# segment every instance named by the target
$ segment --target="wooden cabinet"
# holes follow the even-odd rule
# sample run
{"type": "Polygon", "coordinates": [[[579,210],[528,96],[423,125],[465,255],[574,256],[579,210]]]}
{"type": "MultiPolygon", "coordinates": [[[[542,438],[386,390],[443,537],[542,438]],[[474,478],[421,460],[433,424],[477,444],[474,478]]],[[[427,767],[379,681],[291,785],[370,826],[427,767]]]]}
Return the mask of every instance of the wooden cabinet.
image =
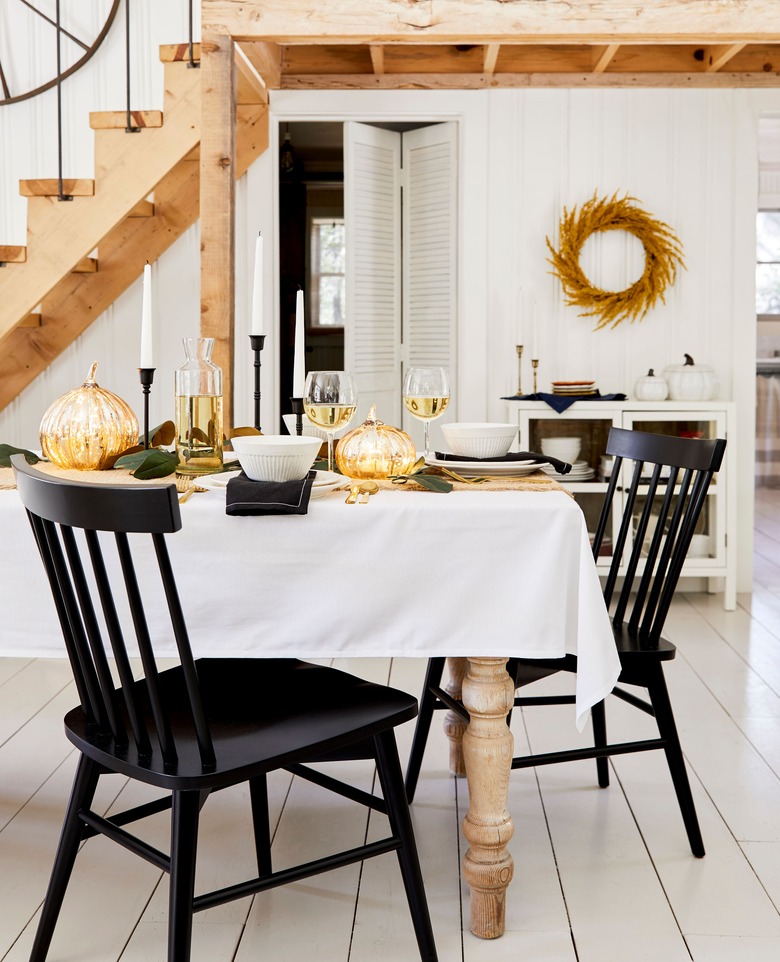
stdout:
{"type": "MultiPolygon", "coordinates": [[[[541,440],[550,437],[578,437],[581,442],[579,458],[595,471],[593,480],[566,482],[583,510],[589,530],[594,531],[612,465],[605,455],[607,437],[612,426],[686,437],[726,438],[729,442],[722,468],[713,481],[683,571],[683,577],[702,577],[707,579],[708,591],[724,591],[724,607],[732,611],[736,606],[736,489],[732,465],[736,451],[735,436],[735,407],[733,403],[718,401],[696,402],[645,402],[625,400],[616,402],[578,401],[560,415],[542,401],[509,401],[510,420],[517,420],[519,425],[518,446],[520,450],[541,451],[541,440]]],[[[598,564],[607,567],[613,538],[607,535],[598,564]]],[[[614,538],[622,508],[621,499],[615,498],[614,538]]]]}

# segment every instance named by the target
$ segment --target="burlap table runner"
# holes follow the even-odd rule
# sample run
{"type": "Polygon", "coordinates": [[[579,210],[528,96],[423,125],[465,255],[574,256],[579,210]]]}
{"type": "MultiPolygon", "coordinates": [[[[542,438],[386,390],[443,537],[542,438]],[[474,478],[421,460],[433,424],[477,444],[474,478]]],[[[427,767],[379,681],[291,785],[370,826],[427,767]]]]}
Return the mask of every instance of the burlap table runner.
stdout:
{"type": "MultiPolygon", "coordinates": [[[[523,491],[563,491],[573,497],[572,493],[563,485],[540,471],[518,479],[511,479],[496,477],[480,483],[469,483],[459,482],[439,472],[428,472],[435,473],[452,484],[454,491],[485,490],[496,491],[518,490],[523,491]]],[[[48,462],[41,461],[35,467],[43,472],[65,479],[100,484],[141,485],[175,483],[176,479],[174,475],[148,481],[135,479],[127,469],[116,469],[101,471],[81,471],[74,469],[61,469],[48,462]]],[[[411,480],[401,484],[385,480],[377,480],[380,489],[434,493],[411,480]]],[[[0,490],[16,488],[12,468],[0,467],[0,490]]],[[[345,485],[349,484],[349,480],[345,478],[345,485]]]]}
{"type": "MultiPolygon", "coordinates": [[[[152,482],[139,480],[133,477],[127,469],[115,469],[100,471],[82,471],[74,469],[62,469],[57,467],[49,462],[41,461],[34,467],[44,473],[51,474],[62,479],[102,484],[118,484],[141,485],[153,483],[176,483],[173,474],[168,478],[156,479],[152,482]]],[[[0,490],[16,488],[12,467],[0,467],[0,490]]]]}
{"type": "MultiPolygon", "coordinates": [[[[429,471],[428,474],[435,474],[452,484],[453,492],[474,490],[497,491],[519,490],[524,491],[563,491],[573,497],[572,492],[558,482],[541,471],[516,479],[494,477],[484,482],[476,483],[460,482],[438,471],[429,471]]],[[[411,480],[404,483],[396,483],[382,479],[376,482],[382,490],[401,490],[434,493],[411,480]]]]}

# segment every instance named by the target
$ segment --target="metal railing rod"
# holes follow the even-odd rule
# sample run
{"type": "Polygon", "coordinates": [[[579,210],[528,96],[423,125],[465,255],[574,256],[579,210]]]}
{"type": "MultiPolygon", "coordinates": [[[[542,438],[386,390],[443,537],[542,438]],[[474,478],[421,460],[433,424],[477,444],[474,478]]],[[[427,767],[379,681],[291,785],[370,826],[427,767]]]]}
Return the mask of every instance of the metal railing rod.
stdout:
{"type": "Polygon", "coordinates": [[[189,27],[188,50],[189,59],[188,60],[188,68],[200,68],[200,62],[194,60],[194,48],[193,39],[194,27],[193,0],[189,0],[188,4],[189,8],[189,27]]]}
{"type": "Polygon", "coordinates": [[[62,117],[62,81],[61,58],[61,35],[60,10],[60,0],[56,0],[55,14],[56,18],[56,48],[57,82],[56,86],[57,96],[58,155],[58,201],[69,201],[73,198],[65,194],[63,187],[63,140],[62,117]]]}
{"type": "Polygon", "coordinates": [[[126,55],[126,126],[125,131],[129,133],[135,133],[140,132],[140,127],[135,126],[132,121],[131,108],[131,94],[130,47],[130,0],[126,0],[125,7],[126,55]]]}

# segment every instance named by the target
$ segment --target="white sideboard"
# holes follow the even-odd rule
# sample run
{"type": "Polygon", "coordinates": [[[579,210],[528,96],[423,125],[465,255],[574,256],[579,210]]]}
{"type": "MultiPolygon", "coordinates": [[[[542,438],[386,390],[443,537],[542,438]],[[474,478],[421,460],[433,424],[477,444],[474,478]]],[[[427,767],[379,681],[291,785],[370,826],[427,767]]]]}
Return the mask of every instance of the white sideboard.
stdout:
{"type": "MultiPolygon", "coordinates": [[[[547,437],[577,436],[581,439],[580,459],[596,471],[593,480],[567,483],[584,512],[590,531],[594,530],[606,488],[602,458],[611,426],[689,437],[726,438],[728,443],[722,468],[713,481],[683,572],[683,577],[706,577],[709,591],[724,590],[724,607],[732,611],[736,606],[736,487],[732,463],[736,454],[735,404],[722,401],[693,402],[599,401],[577,401],[561,414],[542,401],[508,400],[507,405],[511,420],[519,423],[518,450],[541,451],[541,440],[547,437]]],[[[612,531],[615,537],[622,506],[620,499],[616,497],[612,531]]],[[[609,563],[607,542],[598,563],[606,567],[609,563]]]]}

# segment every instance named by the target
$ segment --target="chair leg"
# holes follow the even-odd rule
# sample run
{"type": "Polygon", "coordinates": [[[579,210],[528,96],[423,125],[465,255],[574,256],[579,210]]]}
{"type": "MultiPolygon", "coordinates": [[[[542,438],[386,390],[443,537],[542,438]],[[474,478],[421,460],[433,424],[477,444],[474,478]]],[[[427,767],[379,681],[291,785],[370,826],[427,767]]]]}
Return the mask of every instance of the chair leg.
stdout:
{"type": "Polygon", "coordinates": [[[249,780],[250,796],[258,871],[260,877],[270,875],[272,871],[271,844],[267,787],[267,776],[263,774],[249,780]]]}
{"type": "Polygon", "coordinates": [[[676,794],[692,852],[698,858],[705,856],[705,851],[686,768],[662,667],[658,664],[647,682],[648,693],[654,709],[660,735],[668,742],[665,752],[676,794]]]}
{"type": "Polygon", "coordinates": [[[200,808],[200,793],[196,791],[174,791],[173,796],[171,826],[171,862],[169,899],[168,962],[189,962],[191,950],[193,907],[198,827],[200,808]]]}
{"type": "Polygon", "coordinates": [[[30,957],[30,962],[44,962],[48,952],[58,917],[82,837],[84,826],[78,816],[78,812],[91,806],[100,773],[100,766],[82,754],[79,760],[63,825],[53,868],[30,957]]]}
{"type": "Polygon", "coordinates": [[[424,753],[437,699],[431,690],[431,686],[438,687],[441,681],[445,660],[444,658],[431,658],[428,663],[410,755],[407,767],[405,787],[407,800],[410,804],[414,798],[421,768],[424,753]]]}
{"type": "MultiPolygon", "coordinates": [[[[600,749],[607,746],[605,702],[603,700],[591,707],[591,717],[595,747],[600,749]]],[[[598,783],[600,787],[605,788],[609,786],[609,764],[608,757],[604,756],[596,759],[598,783]]]]}
{"type": "Polygon", "coordinates": [[[387,808],[388,816],[393,834],[400,839],[401,845],[397,853],[403,881],[422,962],[434,962],[438,959],[413,830],[393,731],[386,731],[374,737],[378,773],[387,808]]]}

